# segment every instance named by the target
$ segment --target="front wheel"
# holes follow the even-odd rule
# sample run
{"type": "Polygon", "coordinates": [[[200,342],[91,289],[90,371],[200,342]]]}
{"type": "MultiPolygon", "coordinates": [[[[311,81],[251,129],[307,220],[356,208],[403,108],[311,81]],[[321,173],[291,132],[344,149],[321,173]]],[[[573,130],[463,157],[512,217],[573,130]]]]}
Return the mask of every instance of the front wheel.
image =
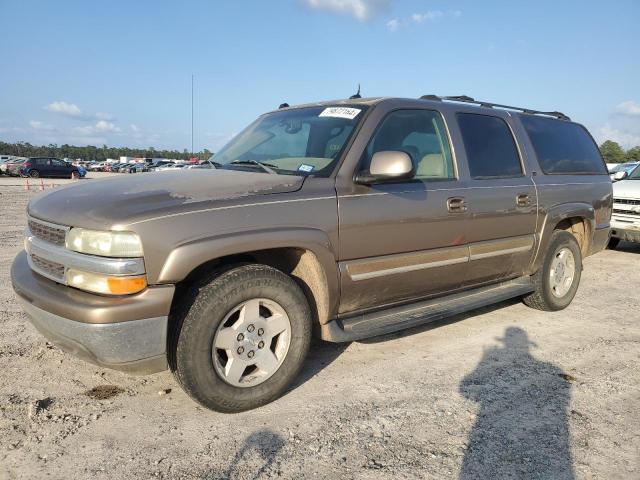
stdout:
{"type": "Polygon", "coordinates": [[[540,269],[532,278],[535,288],[534,292],[523,298],[524,303],[533,308],[546,311],[556,311],[566,308],[572,301],[577,291],[581,277],[582,265],[582,259],[580,247],[575,237],[566,231],[556,230],[552,235],[548,249],[540,269]]]}
{"type": "Polygon", "coordinates": [[[293,279],[280,271],[264,265],[244,265],[224,272],[192,290],[189,296],[192,300],[186,312],[179,316],[183,323],[174,327],[171,335],[170,364],[176,378],[190,396],[205,407],[222,412],[238,412],[258,407],[278,398],[299,373],[309,348],[312,328],[311,314],[308,302],[303,292],[293,279]]]}
{"type": "Polygon", "coordinates": [[[32,178],[39,178],[40,176],[39,172],[36,170],[32,170],[29,172],[29,176],[32,178]]]}

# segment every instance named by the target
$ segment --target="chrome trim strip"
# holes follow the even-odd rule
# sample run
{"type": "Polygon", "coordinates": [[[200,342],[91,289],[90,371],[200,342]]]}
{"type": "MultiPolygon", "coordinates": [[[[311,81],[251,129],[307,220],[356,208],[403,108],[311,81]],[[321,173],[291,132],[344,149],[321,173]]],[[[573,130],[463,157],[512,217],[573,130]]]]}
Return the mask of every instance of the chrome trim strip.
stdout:
{"type": "Polygon", "coordinates": [[[402,267],[398,267],[358,274],[349,274],[353,282],[354,281],[359,281],[394,274],[407,273],[413,271],[451,265],[465,263],[469,260],[468,256],[451,259],[411,265],[402,267]]]}
{"type": "Polygon", "coordinates": [[[532,244],[527,246],[517,247],[506,249],[498,250],[490,252],[474,254],[470,254],[470,261],[477,260],[492,257],[504,255],[521,252],[528,251],[532,249],[532,244]]]}
{"type": "MultiPolygon", "coordinates": [[[[87,272],[101,274],[117,276],[138,275],[146,273],[143,258],[128,258],[124,259],[101,257],[74,252],[47,242],[41,240],[34,236],[27,229],[25,241],[25,249],[29,255],[34,254],[46,260],[60,264],[68,268],[73,268],[87,272]]],[[[29,261],[33,269],[44,276],[51,277],[44,274],[38,269],[33,267],[33,262],[29,261]]],[[[60,279],[54,279],[55,281],[60,282],[60,279]]]]}

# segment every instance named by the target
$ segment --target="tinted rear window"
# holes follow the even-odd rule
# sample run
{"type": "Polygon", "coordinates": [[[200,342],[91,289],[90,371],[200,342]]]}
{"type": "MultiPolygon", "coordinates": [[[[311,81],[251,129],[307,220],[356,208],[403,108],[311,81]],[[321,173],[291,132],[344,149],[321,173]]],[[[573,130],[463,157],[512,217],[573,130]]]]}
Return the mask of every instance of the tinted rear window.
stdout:
{"type": "Polygon", "coordinates": [[[521,120],[527,132],[535,150],[541,169],[548,174],[607,174],[605,164],[595,143],[584,127],[578,124],[565,121],[556,120],[548,118],[522,115],[521,120]]]}
{"type": "Polygon", "coordinates": [[[522,170],[520,159],[513,136],[507,124],[500,118],[486,115],[458,113],[457,118],[463,138],[470,173],[473,178],[489,178],[522,176],[522,170]]]}

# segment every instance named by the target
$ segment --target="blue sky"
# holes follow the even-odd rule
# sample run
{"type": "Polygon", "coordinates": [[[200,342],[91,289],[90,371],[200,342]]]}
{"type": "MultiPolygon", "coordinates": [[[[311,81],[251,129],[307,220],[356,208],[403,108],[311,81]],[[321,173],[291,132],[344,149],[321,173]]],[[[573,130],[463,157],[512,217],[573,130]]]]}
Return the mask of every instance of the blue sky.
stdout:
{"type": "Polygon", "coordinates": [[[190,75],[195,74],[195,149],[217,149],[258,115],[286,101],[291,104],[348,97],[361,82],[363,96],[418,96],[429,93],[445,95],[464,94],[488,101],[562,111],[588,126],[598,141],[610,138],[628,147],[640,143],[640,1],[550,1],[412,0],[150,1],[64,1],[0,0],[0,56],[3,66],[0,76],[0,141],[28,141],[36,144],[61,143],[190,149],[190,75]]]}

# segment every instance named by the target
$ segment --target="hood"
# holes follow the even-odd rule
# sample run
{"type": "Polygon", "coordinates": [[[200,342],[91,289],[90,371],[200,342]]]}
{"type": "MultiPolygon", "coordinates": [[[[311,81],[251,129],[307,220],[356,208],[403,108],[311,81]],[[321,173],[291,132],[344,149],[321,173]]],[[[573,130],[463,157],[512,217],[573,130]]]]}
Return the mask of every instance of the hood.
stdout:
{"type": "Polygon", "coordinates": [[[613,193],[615,198],[640,199],[640,179],[635,179],[633,180],[624,180],[613,183],[613,193]]]}
{"type": "Polygon", "coordinates": [[[115,225],[121,225],[165,215],[209,208],[215,206],[249,202],[257,196],[299,191],[304,181],[304,177],[226,170],[185,170],[183,171],[136,174],[98,180],[92,179],[82,180],[77,184],[58,188],[35,198],[29,203],[28,212],[32,217],[58,224],[105,230],[115,225]]]}

